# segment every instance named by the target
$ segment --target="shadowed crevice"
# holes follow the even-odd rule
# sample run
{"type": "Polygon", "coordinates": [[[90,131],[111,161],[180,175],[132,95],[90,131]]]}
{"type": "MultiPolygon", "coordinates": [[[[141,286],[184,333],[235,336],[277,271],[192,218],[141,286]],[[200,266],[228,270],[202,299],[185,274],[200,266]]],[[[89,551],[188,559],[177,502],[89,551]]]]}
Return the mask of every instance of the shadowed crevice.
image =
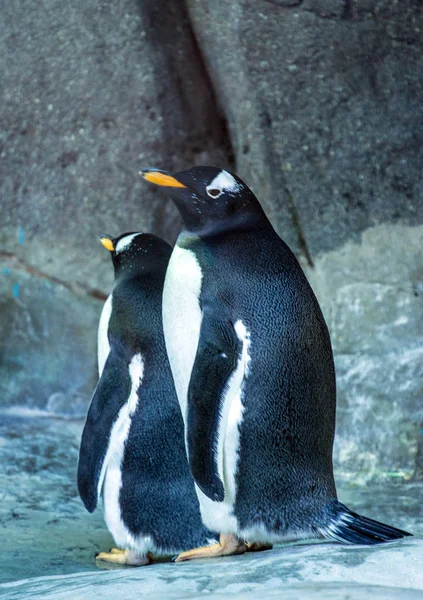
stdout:
{"type": "Polygon", "coordinates": [[[314,269],[314,262],[306,240],[305,235],[302,229],[298,212],[296,207],[294,201],[293,197],[287,185],[286,184],[284,190],[291,216],[293,226],[297,235],[298,243],[301,251],[305,257],[309,266],[314,269]]]}
{"type": "MultiPolygon", "coordinates": [[[[228,132],[226,116],[218,101],[201,48],[198,41],[184,0],[179,0],[169,3],[164,0],[157,0],[153,3],[139,2],[139,8],[142,18],[146,41],[158,54],[158,70],[156,75],[159,92],[159,99],[162,104],[168,104],[173,111],[176,105],[191,118],[192,127],[185,131],[186,147],[175,158],[175,167],[180,168],[183,163],[187,164],[187,159],[194,160],[206,150],[212,157],[215,153],[220,160],[225,160],[228,168],[234,165],[234,155],[231,139],[228,132]],[[178,44],[183,38],[184,44],[178,44]]],[[[172,144],[171,137],[167,143],[172,144]]]]}
{"type": "MultiPolygon", "coordinates": [[[[163,145],[168,147],[172,156],[170,163],[156,165],[169,171],[186,169],[194,165],[212,164],[233,170],[235,162],[231,139],[228,130],[226,118],[218,100],[184,0],[176,0],[170,3],[163,0],[147,3],[138,0],[138,5],[143,27],[144,40],[153,50],[157,64],[154,76],[156,81],[158,99],[166,114],[179,113],[183,116],[178,125],[184,139],[177,147],[171,131],[164,130],[163,145]]],[[[173,244],[182,227],[182,223],[172,204],[163,202],[161,209],[155,212],[155,219],[152,230],[173,244]]]]}
{"type": "Polygon", "coordinates": [[[264,0],[265,3],[271,4],[279,8],[286,9],[290,9],[298,7],[302,5],[304,0],[294,0],[286,2],[286,3],[281,0],[264,0]]]}
{"type": "Polygon", "coordinates": [[[344,0],[344,6],[342,14],[342,18],[345,20],[348,20],[353,18],[353,11],[352,0],[344,0]]]}
{"type": "Polygon", "coordinates": [[[228,127],[228,122],[223,108],[218,101],[218,97],[211,78],[208,67],[193,25],[190,19],[189,12],[184,2],[183,4],[184,19],[186,19],[190,35],[195,51],[195,53],[204,77],[205,83],[209,90],[215,110],[215,120],[210,123],[212,131],[216,127],[218,134],[218,140],[219,146],[222,150],[226,159],[226,165],[223,165],[230,170],[234,170],[236,163],[234,148],[228,127]]]}

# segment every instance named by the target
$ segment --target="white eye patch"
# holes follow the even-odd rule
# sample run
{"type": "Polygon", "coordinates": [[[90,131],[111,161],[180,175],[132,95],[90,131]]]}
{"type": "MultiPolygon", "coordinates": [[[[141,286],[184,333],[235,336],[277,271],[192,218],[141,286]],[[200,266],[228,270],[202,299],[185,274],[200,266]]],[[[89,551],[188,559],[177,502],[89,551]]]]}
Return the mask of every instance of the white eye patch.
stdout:
{"type": "Polygon", "coordinates": [[[135,237],[139,235],[139,233],[134,233],[123,238],[118,242],[115,249],[115,253],[117,254],[128,248],[132,242],[135,237]]]}
{"type": "Polygon", "coordinates": [[[232,192],[236,192],[241,189],[241,185],[237,182],[233,176],[223,169],[212,181],[206,188],[207,194],[213,198],[217,198],[224,191],[232,192]]]}

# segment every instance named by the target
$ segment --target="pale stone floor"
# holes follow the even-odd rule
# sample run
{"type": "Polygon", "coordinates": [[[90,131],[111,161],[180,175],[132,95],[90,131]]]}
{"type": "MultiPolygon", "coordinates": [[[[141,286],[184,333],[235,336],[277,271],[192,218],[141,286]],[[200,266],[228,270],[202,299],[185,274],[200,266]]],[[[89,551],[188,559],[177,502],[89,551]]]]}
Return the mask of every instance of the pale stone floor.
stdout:
{"type": "Polygon", "coordinates": [[[5,599],[38,598],[73,599],[162,598],[175,599],[204,597],[213,598],[271,598],[281,596],[284,600],[316,598],[340,599],[383,598],[423,598],[423,485],[390,483],[356,487],[340,482],[339,498],[354,510],[408,530],[416,536],[393,544],[372,548],[343,546],[335,544],[290,544],[267,552],[185,564],[161,563],[136,569],[95,564],[94,556],[97,551],[107,549],[114,544],[102,520],[101,510],[91,516],[86,512],[77,495],[75,480],[81,422],[37,416],[33,414],[0,414],[0,509],[1,539],[0,597],[5,599]]]}

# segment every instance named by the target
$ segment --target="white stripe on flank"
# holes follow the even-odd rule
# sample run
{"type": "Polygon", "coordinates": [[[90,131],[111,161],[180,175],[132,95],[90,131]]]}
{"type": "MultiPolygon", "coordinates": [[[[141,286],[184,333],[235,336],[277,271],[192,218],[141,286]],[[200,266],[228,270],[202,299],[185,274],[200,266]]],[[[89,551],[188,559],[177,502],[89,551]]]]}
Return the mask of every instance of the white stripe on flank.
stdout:
{"type": "Polygon", "coordinates": [[[244,407],[242,401],[244,384],[249,372],[250,356],[250,333],[240,319],[233,325],[239,341],[243,344],[236,368],[232,374],[222,401],[222,407],[218,431],[218,447],[217,451],[218,473],[224,485],[225,493],[224,501],[220,503],[212,501],[197,488],[197,494],[199,499],[202,518],[207,527],[217,529],[223,533],[237,533],[238,529],[237,520],[233,512],[236,498],[236,476],[238,465],[240,446],[240,432],[239,428],[242,422],[244,407]]]}
{"type": "Polygon", "coordinates": [[[227,414],[226,431],[222,431],[222,437],[224,438],[223,465],[223,471],[225,490],[225,494],[234,504],[236,494],[235,475],[236,475],[239,456],[240,436],[239,428],[242,421],[244,409],[242,402],[243,390],[245,381],[249,373],[249,367],[251,359],[250,352],[250,346],[251,342],[250,333],[246,328],[242,321],[238,320],[235,324],[234,328],[239,340],[242,344],[241,356],[239,357],[237,367],[230,380],[227,393],[224,399],[224,403],[230,405],[227,414]]]}
{"type": "Polygon", "coordinates": [[[129,433],[132,417],[138,405],[138,390],[142,382],[144,368],[144,364],[141,354],[135,354],[129,365],[129,373],[132,383],[130,395],[120,411],[117,419],[113,425],[105,458],[102,467],[98,485],[98,496],[100,496],[104,483],[103,495],[104,517],[109,530],[113,536],[118,546],[125,548],[137,548],[136,541],[127,529],[122,520],[119,502],[119,495],[122,484],[122,477],[121,473],[125,444],[129,433]]]}
{"type": "Polygon", "coordinates": [[[107,299],[103,307],[99,323],[98,334],[98,364],[99,378],[101,376],[110,351],[110,347],[108,339],[108,328],[112,310],[112,293],[107,299]]]}

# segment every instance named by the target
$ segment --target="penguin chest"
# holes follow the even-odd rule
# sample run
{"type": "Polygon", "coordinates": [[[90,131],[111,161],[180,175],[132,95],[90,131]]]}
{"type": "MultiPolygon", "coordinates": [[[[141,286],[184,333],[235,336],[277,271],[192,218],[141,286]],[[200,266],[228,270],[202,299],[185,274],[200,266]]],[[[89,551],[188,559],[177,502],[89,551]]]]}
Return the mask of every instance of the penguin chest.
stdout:
{"type": "Polygon", "coordinates": [[[163,323],[166,345],[176,390],[184,421],[186,422],[186,410],[188,389],[199,340],[202,317],[202,313],[199,300],[203,275],[200,265],[193,251],[182,248],[176,245],[170,260],[166,276],[163,294],[163,323]]]}

